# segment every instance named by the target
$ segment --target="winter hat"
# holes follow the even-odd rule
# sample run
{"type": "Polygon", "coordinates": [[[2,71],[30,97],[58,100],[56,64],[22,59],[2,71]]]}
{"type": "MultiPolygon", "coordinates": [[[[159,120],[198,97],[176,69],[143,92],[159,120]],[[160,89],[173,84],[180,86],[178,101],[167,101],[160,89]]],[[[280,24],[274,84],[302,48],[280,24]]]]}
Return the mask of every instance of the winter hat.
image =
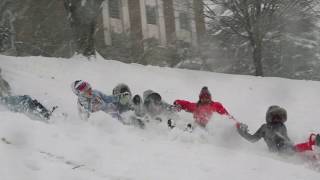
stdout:
{"type": "Polygon", "coordinates": [[[82,94],[88,90],[91,89],[91,85],[87,82],[82,80],[78,80],[74,82],[71,85],[72,90],[77,96],[82,94]]]}
{"type": "Polygon", "coordinates": [[[199,95],[199,99],[208,98],[211,100],[211,94],[208,89],[208,87],[204,86],[201,90],[199,95]]]}
{"type": "Polygon", "coordinates": [[[287,113],[285,109],[281,107],[274,105],[272,106],[270,106],[267,111],[266,116],[266,122],[269,123],[275,122],[279,122],[283,123],[286,122],[287,118],[287,113]]]}
{"type": "Polygon", "coordinates": [[[123,93],[127,93],[126,92],[130,94],[131,97],[131,92],[129,86],[123,83],[121,83],[117,85],[113,90],[113,95],[116,96],[117,96],[123,93]]]}

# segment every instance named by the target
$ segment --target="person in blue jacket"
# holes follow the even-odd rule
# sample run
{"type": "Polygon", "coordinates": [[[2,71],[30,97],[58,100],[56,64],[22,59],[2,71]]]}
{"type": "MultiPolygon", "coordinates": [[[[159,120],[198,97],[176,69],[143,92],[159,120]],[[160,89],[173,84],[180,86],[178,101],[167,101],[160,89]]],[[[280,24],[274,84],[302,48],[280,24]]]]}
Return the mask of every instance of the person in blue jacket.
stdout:
{"type": "Polygon", "coordinates": [[[87,82],[82,80],[76,80],[76,81],[72,83],[71,88],[75,95],[77,95],[78,99],[77,103],[78,107],[79,115],[81,119],[86,120],[90,117],[90,114],[95,112],[102,111],[103,111],[120,120],[121,120],[120,114],[118,109],[116,105],[117,101],[117,97],[113,96],[109,96],[97,90],[93,89],[92,89],[91,85],[87,82]]]}

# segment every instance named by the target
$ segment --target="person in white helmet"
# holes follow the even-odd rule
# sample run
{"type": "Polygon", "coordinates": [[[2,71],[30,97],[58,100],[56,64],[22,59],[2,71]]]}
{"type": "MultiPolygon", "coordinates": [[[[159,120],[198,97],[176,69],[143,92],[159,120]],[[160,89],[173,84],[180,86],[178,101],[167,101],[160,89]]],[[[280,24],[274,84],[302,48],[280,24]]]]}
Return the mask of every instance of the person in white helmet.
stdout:
{"type": "Polygon", "coordinates": [[[72,90],[78,98],[78,101],[77,101],[80,118],[84,120],[88,120],[88,117],[89,119],[91,113],[97,112],[99,111],[103,111],[111,115],[119,120],[121,120],[121,118],[118,110],[116,105],[117,99],[115,96],[108,96],[97,90],[93,90],[91,86],[88,82],[81,80],[75,80],[77,81],[73,82],[71,86],[72,90]]]}

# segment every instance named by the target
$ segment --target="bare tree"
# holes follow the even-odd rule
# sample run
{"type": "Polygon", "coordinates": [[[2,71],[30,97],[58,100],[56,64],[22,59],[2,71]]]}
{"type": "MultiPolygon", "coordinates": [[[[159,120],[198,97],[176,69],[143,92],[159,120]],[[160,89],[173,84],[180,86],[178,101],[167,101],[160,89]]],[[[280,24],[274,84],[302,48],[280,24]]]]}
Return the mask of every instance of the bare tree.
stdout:
{"type": "Polygon", "coordinates": [[[316,0],[206,0],[204,3],[206,17],[217,22],[221,29],[228,31],[248,41],[252,49],[252,53],[253,63],[255,67],[255,76],[264,76],[263,65],[263,53],[264,40],[269,36],[273,36],[280,35],[276,32],[281,30],[285,25],[284,19],[289,16],[302,15],[302,12],[310,11],[316,0]],[[221,15],[217,13],[216,8],[223,12],[221,15]]]}
{"type": "Polygon", "coordinates": [[[97,17],[100,12],[101,5],[104,0],[64,0],[65,8],[66,9],[73,33],[73,36],[76,47],[76,53],[81,54],[88,57],[95,55],[95,50],[94,35],[96,28],[96,23],[97,17]]]}

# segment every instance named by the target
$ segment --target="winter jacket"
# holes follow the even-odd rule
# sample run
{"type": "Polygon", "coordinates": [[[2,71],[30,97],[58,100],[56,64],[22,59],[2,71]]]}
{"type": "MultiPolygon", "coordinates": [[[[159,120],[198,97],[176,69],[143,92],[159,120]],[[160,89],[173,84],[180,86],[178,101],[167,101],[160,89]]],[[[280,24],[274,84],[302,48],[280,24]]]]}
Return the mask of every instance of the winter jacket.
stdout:
{"type": "Polygon", "coordinates": [[[188,112],[194,113],[193,114],[193,116],[195,120],[198,124],[202,126],[206,126],[212,116],[213,113],[216,112],[222,115],[228,115],[228,114],[227,110],[223,107],[221,103],[212,101],[211,103],[207,104],[193,103],[188,101],[182,100],[176,100],[174,103],[175,105],[188,112]]]}
{"type": "Polygon", "coordinates": [[[155,92],[151,90],[145,90],[143,94],[143,106],[138,109],[134,110],[137,112],[139,112],[139,114],[144,114],[148,116],[149,118],[154,119],[162,120],[162,118],[165,118],[165,120],[172,119],[176,119],[178,118],[176,113],[174,112],[172,108],[173,106],[163,101],[159,93],[155,92]],[[156,99],[158,99],[158,102],[156,106],[154,106],[151,102],[155,100],[156,99]]]}
{"type": "Polygon", "coordinates": [[[77,101],[80,118],[86,120],[90,117],[90,113],[96,112],[99,111],[103,111],[112,115],[113,117],[120,118],[118,110],[116,104],[118,99],[114,96],[108,96],[97,90],[93,90],[92,93],[92,97],[88,98],[80,95],[78,97],[78,103],[77,101]]]}
{"type": "Polygon", "coordinates": [[[293,144],[289,138],[287,134],[287,130],[285,124],[281,122],[275,123],[273,123],[269,122],[262,125],[253,135],[249,134],[247,130],[245,129],[238,128],[238,130],[239,134],[247,140],[251,142],[255,142],[263,138],[267,145],[270,151],[277,152],[289,151],[293,150],[293,144]]]}

